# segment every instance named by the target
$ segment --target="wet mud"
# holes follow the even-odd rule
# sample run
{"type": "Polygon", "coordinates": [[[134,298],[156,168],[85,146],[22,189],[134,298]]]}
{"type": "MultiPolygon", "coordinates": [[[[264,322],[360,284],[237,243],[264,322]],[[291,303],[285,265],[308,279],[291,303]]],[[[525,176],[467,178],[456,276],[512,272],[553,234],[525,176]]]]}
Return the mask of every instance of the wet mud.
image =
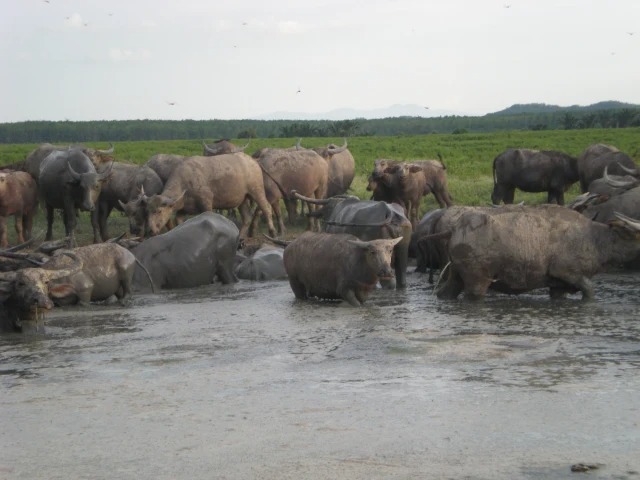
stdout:
{"type": "Polygon", "coordinates": [[[136,296],[129,306],[59,307],[21,334],[0,335],[0,479],[177,479],[311,479],[342,478],[535,479],[592,478],[640,479],[640,303],[638,274],[617,272],[596,277],[596,302],[582,303],[578,296],[551,302],[545,292],[519,296],[489,295],[483,303],[440,301],[433,294],[425,275],[409,274],[407,291],[376,290],[361,309],[340,302],[296,301],[286,281],[213,286],[136,296]],[[599,467],[586,473],[573,473],[570,466],[581,463],[599,467]]]}

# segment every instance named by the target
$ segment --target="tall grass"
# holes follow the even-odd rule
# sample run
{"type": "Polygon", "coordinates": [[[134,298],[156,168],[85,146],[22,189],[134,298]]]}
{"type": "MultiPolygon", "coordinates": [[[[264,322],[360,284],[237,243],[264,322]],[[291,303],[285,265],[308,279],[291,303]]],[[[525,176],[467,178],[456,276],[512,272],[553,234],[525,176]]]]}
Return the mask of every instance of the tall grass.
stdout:
{"type": "MultiPolygon", "coordinates": [[[[372,169],[374,160],[378,158],[405,160],[436,158],[440,154],[447,168],[449,187],[456,204],[469,205],[481,205],[489,203],[493,186],[492,171],[492,162],[497,155],[508,148],[525,148],[559,150],[577,157],[587,146],[596,143],[606,143],[616,146],[640,163],[640,128],[596,129],[540,131],[512,131],[482,134],[440,134],[409,136],[371,137],[354,137],[348,139],[348,144],[356,162],[356,177],[352,185],[352,192],[361,198],[369,198],[370,193],[366,191],[366,179],[372,169]]],[[[120,161],[142,164],[155,153],[172,153],[184,155],[201,155],[203,149],[201,141],[185,140],[184,141],[118,142],[115,146],[115,158],[120,161]]],[[[0,144],[0,166],[23,161],[27,154],[38,146],[34,144],[0,144]]],[[[263,147],[289,147],[295,145],[297,138],[274,139],[253,139],[246,150],[249,154],[263,147]]],[[[342,144],[343,138],[303,138],[302,147],[324,146],[328,143],[342,144]]],[[[516,191],[516,200],[532,204],[541,203],[546,200],[546,193],[534,194],[516,191]]],[[[79,223],[80,241],[91,241],[88,214],[82,214],[79,223]]],[[[430,195],[423,200],[422,213],[438,206],[430,195]]],[[[109,222],[119,224],[111,229],[117,234],[124,223],[115,211],[109,222]]],[[[579,192],[576,184],[565,197],[568,201],[579,192]]],[[[43,228],[44,220],[41,212],[36,220],[36,229],[43,228]]],[[[107,144],[87,143],[90,147],[107,148],[107,144]]],[[[236,144],[243,145],[246,140],[234,140],[236,144]]]]}

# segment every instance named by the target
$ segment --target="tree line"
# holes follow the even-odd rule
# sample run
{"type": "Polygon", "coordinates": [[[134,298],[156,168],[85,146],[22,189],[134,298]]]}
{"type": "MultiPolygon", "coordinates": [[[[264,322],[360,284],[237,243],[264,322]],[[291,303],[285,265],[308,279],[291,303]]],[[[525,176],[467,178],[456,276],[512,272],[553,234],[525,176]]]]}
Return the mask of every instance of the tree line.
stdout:
{"type": "Polygon", "coordinates": [[[210,140],[222,138],[276,138],[309,137],[392,136],[474,132],[481,133],[510,130],[547,130],[595,128],[620,128],[640,126],[640,108],[622,108],[599,110],[573,110],[489,114],[482,116],[450,116],[426,118],[420,117],[398,117],[379,119],[357,119],[337,121],[323,120],[304,121],[282,120],[178,120],[64,121],[31,121],[0,124],[0,143],[39,143],[43,142],[62,143],[109,141],[210,140]]]}

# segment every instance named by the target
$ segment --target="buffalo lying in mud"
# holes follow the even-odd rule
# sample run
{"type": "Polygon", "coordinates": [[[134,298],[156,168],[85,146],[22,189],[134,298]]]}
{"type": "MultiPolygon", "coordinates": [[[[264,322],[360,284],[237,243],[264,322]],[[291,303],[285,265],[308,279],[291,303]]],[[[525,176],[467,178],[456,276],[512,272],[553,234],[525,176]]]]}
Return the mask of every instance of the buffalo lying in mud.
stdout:
{"type": "Polygon", "coordinates": [[[554,205],[535,206],[515,206],[480,210],[470,207],[462,211],[450,230],[450,237],[447,243],[447,251],[450,263],[446,270],[446,282],[436,291],[439,298],[455,299],[462,291],[468,299],[482,299],[489,288],[503,293],[516,294],[540,288],[549,288],[551,298],[559,298],[568,293],[582,292],[583,300],[594,299],[594,290],[590,278],[611,263],[618,263],[634,258],[640,250],[640,224],[622,215],[616,215],[616,220],[607,225],[592,221],[572,210],[554,205]]]}
{"type": "MultiPolygon", "coordinates": [[[[239,240],[239,230],[231,221],[220,215],[212,212],[206,212],[188,220],[166,233],[147,239],[132,249],[132,253],[149,272],[154,285],[163,289],[186,288],[210,284],[217,278],[223,283],[231,283],[236,281],[233,266],[239,240]]],[[[141,290],[147,289],[149,284],[141,268],[135,268],[134,287],[141,290]]]]}
{"type": "Polygon", "coordinates": [[[257,281],[279,280],[288,278],[284,267],[283,258],[283,248],[265,245],[260,248],[248,256],[240,255],[236,256],[235,274],[239,279],[257,281]]]}
{"type": "Polygon", "coordinates": [[[526,149],[509,149],[496,157],[493,162],[493,169],[494,187],[491,197],[492,204],[499,205],[503,200],[505,204],[513,204],[515,189],[517,188],[526,192],[548,192],[547,203],[564,204],[564,192],[574,183],[578,181],[578,172],[576,159],[564,153],[555,151],[542,151],[526,149]]]}
{"type": "Polygon", "coordinates": [[[292,291],[297,299],[306,299],[310,297],[317,297],[323,299],[342,299],[354,306],[362,305],[379,280],[392,278],[395,274],[390,262],[394,246],[402,240],[401,238],[363,242],[353,235],[306,232],[286,247],[283,258],[292,291]]]}
{"type": "Polygon", "coordinates": [[[385,288],[406,288],[406,273],[408,262],[408,253],[412,230],[412,225],[405,215],[400,205],[371,200],[360,200],[354,196],[338,196],[327,199],[315,200],[301,195],[295,192],[295,196],[302,200],[322,206],[322,208],[309,214],[317,216],[323,219],[325,233],[345,233],[354,235],[364,241],[402,238],[395,246],[392,263],[395,271],[395,278],[381,282],[385,288]]]}

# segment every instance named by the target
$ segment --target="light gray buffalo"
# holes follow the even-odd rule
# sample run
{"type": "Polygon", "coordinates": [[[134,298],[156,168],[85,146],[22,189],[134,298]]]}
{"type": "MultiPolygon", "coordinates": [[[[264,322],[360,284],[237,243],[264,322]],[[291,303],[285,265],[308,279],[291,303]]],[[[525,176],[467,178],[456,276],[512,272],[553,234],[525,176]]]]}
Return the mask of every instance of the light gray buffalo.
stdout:
{"type": "MultiPolygon", "coordinates": [[[[148,271],[156,287],[165,289],[186,288],[210,284],[216,279],[225,284],[235,282],[234,261],[239,241],[239,231],[233,222],[218,214],[211,212],[205,212],[186,221],[175,228],[163,234],[146,239],[136,247],[132,248],[132,252],[139,261],[148,271]]],[[[140,268],[136,268],[134,276],[135,289],[146,290],[149,285],[144,271],[140,268]]]]}
{"type": "MultiPolygon", "coordinates": [[[[289,223],[293,223],[296,213],[295,197],[290,193],[295,190],[307,198],[320,199],[324,198],[327,190],[328,176],[328,166],[327,161],[314,151],[305,149],[263,149],[253,155],[263,173],[264,191],[278,223],[280,234],[284,233],[285,228],[280,213],[280,199],[283,199],[288,212],[289,223]]],[[[308,229],[313,231],[320,229],[314,217],[310,216],[308,222],[308,229]]],[[[255,231],[260,214],[256,211],[252,222],[251,231],[255,231]]],[[[308,211],[312,211],[316,208],[311,204],[308,211]]]]}
{"type": "Polygon", "coordinates": [[[178,221],[186,214],[196,214],[217,209],[239,208],[242,220],[240,231],[241,236],[245,237],[251,220],[250,201],[254,201],[266,217],[270,235],[275,235],[271,208],[265,196],[262,172],[259,165],[250,157],[242,153],[218,155],[213,157],[196,156],[187,158],[177,166],[166,183],[161,193],[149,196],[141,206],[147,210],[147,226],[152,235],[157,235],[175,213],[178,221]]]}
{"type": "Polygon", "coordinates": [[[91,218],[94,236],[94,243],[110,239],[107,228],[107,219],[114,208],[125,213],[129,218],[131,234],[138,235],[140,231],[139,218],[136,208],[131,206],[139,199],[140,194],[153,195],[160,193],[163,188],[163,184],[157,173],[147,166],[142,166],[117,162],[113,162],[110,166],[100,169],[102,173],[110,169],[108,177],[103,184],[91,218]]]}
{"type": "Polygon", "coordinates": [[[336,196],[328,199],[316,200],[304,197],[295,191],[295,196],[310,203],[323,206],[311,214],[323,219],[325,233],[346,233],[354,235],[364,241],[380,239],[401,239],[395,246],[392,262],[395,272],[394,278],[381,283],[386,288],[406,288],[406,273],[408,262],[409,245],[411,241],[412,227],[411,223],[404,214],[403,209],[400,205],[370,200],[361,200],[354,196],[336,196]]]}
{"type": "Polygon", "coordinates": [[[306,232],[285,247],[283,259],[292,291],[298,300],[313,297],[324,299],[342,299],[354,306],[362,305],[380,280],[394,278],[394,269],[390,266],[394,246],[401,241],[401,238],[363,242],[353,235],[306,232]]]}
{"type": "Polygon", "coordinates": [[[237,264],[235,268],[235,274],[239,279],[257,281],[279,280],[288,278],[284,267],[283,258],[283,248],[264,245],[250,255],[236,257],[237,264]]]}
{"type": "Polygon", "coordinates": [[[88,156],[81,149],[71,149],[62,151],[56,150],[49,154],[41,163],[38,182],[38,195],[46,208],[47,220],[47,229],[46,240],[52,240],[52,228],[55,209],[62,209],[66,236],[73,236],[77,222],[76,210],[93,211],[104,181],[110,175],[110,170],[98,173],[88,156]]]}
{"type": "Polygon", "coordinates": [[[568,293],[581,292],[584,300],[594,299],[594,288],[590,279],[608,264],[622,262],[634,258],[640,250],[640,224],[620,215],[608,225],[592,221],[572,210],[554,205],[537,206],[511,206],[502,208],[477,210],[473,208],[463,211],[451,228],[447,248],[450,264],[447,269],[446,282],[436,291],[439,298],[455,299],[462,291],[467,299],[482,299],[489,288],[503,293],[516,294],[547,287],[552,298],[559,298],[568,293]]]}
{"type": "Polygon", "coordinates": [[[15,297],[24,305],[32,305],[47,309],[53,305],[45,299],[49,297],[56,305],[83,304],[106,300],[115,295],[123,304],[131,293],[132,281],[136,260],[133,254],[126,249],[114,243],[104,243],[81,247],[68,251],[60,251],[40,268],[27,268],[12,272],[5,272],[13,275],[15,297]]]}
{"type": "Polygon", "coordinates": [[[547,203],[556,203],[564,206],[564,192],[573,184],[578,181],[577,159],[562,152],[554,151],[543,151],[527,149],[509,149],[496,157],[493,162],[493,172],[494,186],[491,198],[493,204],[497,205],[501,203],[512,204],[516,188],[526,192],[547,192],[547,203]]]}
{"type": "Polygon", "coordinates": [[[355,176],[355,161],[351,153],[348,149],[348,145],[346,139],[341,147],[334,144],[329,144],[323,147],[317,147],[311,149],[324,158],[328,165],[328,179],[327,188],[325,196],[327,197],[344,194],[348,191],[355,176]]]}

